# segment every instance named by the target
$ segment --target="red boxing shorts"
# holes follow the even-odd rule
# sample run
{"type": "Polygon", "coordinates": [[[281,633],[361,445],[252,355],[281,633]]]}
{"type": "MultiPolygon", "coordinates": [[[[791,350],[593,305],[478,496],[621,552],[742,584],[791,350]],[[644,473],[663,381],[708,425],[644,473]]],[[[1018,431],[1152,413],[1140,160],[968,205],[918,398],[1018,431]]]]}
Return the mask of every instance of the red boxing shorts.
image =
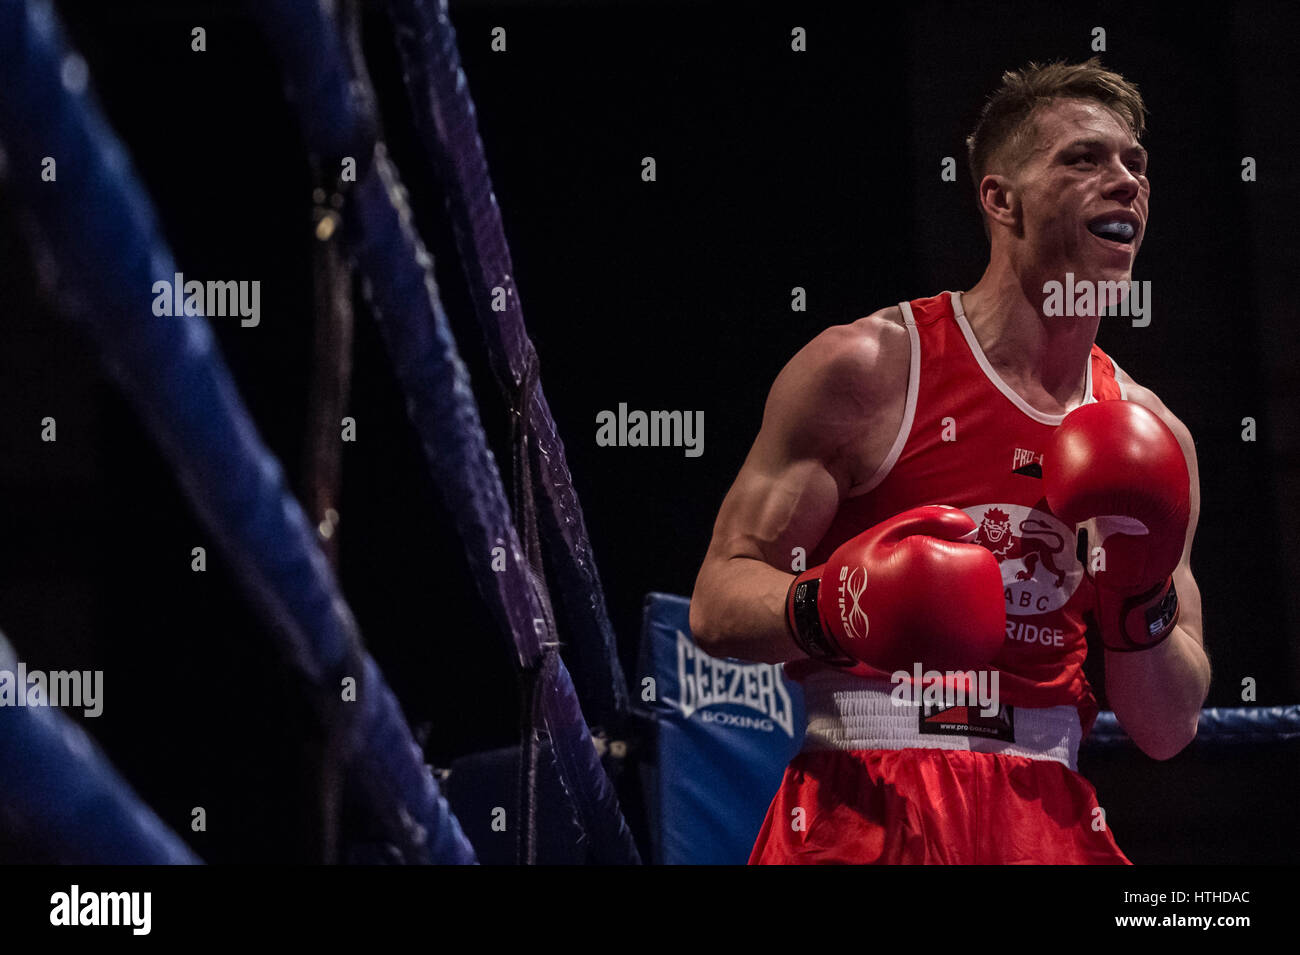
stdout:
{"type": "Polygon", "coordinates": [[[1083,777],[1055,761],[963,751],[931,749],[803,752],[788,765],[780,789],[771,804],[749,861],[758,864],[1130,864],[1106,828],[1094,829],[1097,803],[1094,788],[1083,777]]]}
{"type": "Polygon", "coordinates": [[[1094,786],[1072,769],[1081,733],[1073,707],[1015,711],[1013,716],[979,720],[971,706],[969,722],[986,731],[1004,719],[1010,736],[969,735],[970,729],[930,717],[913,707],[892,705],[883,687],[864,688],[868,682],[842,683],[855,677],[819,678],[804,682],[810,718],[803,751],[788,765],[780,788],[771,804],[749,860],[751,864],[1130,864],[1115,842],[1098,807],[1094,786]]]}

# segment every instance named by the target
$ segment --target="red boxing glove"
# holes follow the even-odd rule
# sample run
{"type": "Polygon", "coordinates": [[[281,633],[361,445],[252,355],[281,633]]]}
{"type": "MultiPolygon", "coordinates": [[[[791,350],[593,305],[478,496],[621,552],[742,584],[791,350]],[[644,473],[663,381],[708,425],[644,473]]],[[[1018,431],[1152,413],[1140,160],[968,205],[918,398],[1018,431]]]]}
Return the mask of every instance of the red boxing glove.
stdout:
{"type": "Polygon", "coordinates": [[[911,509],[881,523],[841,545],[823,565],[796,576],[787,595],[787,621],[796,643],[811,657],[836,666],[853,666],[859,661],[882,671],[910,670],[916,662],[927,668],[965,670],[986,666],[1001,649],[1005,636],[1006,616],[1001,573],[995,556],[986,548],[963,540],[973,535],[978,525],[960,509],[934,505],[911,509]]]}
{"type": "MultiPolygon", "coordinates": [[[[1104,560],[1092,575],[1097,591],[1098,622],[1104,645],[1110,650],[1127,651],[1150,649],[1172,633],[1178,618],[1178,603],[1171,576],[1181,559],[1190,515],[1188,467],[1178,439],[1159,417],[1142,406],[1128,400],[1109,400],[1080,407],[1066,416],[1044,454],[1043,471],[1046,500],[1051,510],[1066,523],[1092,523],[1090,538],[1101,546],[1104,560]]],[[[1092,555],[1086,555],[1091,573],[1092,555]]]]}

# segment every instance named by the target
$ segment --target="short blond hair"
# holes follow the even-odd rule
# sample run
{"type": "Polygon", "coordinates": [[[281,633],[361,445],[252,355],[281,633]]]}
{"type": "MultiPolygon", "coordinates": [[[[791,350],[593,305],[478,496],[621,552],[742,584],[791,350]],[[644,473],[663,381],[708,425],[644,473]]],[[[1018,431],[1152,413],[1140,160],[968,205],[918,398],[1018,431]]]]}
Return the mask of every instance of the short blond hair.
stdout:
{"type": "Polygon", "coordinates": [[[1037,132],[1033,119],[1036,110],[1062,98],[1095,100],[1113,111],[1127,124],[1135,139],[1140,139],[1146,130],[1146,106],[1136,86],[1121,75],[1103,67],[1098,58],[1094,57],[1082,63],[1071,64],[1059,61],[1044,65],[1031,62],[1021,70],[1004,72],[1001,84],[984,104],[974,131],[966,139],[970,169],[976,188],[1000,156],[1010,161],[1011,170],[1017,169],[1028,157],[1037,132]]]}

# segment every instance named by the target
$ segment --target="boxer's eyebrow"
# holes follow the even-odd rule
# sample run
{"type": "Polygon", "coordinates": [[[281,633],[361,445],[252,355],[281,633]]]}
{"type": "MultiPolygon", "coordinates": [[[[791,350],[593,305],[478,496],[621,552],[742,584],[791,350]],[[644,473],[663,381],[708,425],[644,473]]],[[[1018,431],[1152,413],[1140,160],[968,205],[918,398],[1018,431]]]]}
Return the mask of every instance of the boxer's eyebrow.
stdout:
{"type": "MultiPolygon", "coordinates": [[[[1108,151],[1113,148],[1111,144],[1105,141],[1096,139],[1079,139],[1062,146],[1059,152],[1063,153],[1080,148],[1084,148],[1102,151],[1108,151]]],[[[1118,150],[1121,155],[1139,157],[1145,164],[1148,160],[1148,151],[1140,145],[1134,144],[1118,150]]]]}
{"type": "Polygon", "coordinates": [[[1149,155],[1147,150],[1139,145],[1135,144],[1124,148],[1120,151],[1121,155],[1127,157],[1132,156],[1141,159],[1144,165],[1148,162],[1149,155]]]}

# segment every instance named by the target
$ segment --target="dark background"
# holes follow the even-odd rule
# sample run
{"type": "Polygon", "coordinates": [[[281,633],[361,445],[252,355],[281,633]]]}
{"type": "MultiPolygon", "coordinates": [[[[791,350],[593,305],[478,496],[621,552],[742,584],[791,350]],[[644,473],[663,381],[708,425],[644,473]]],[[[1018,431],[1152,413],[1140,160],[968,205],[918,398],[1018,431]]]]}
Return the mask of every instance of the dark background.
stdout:
{"type": "MultiPolygon", "coordinates": [[[[530,330],[600,565],[625,667],[634,674],[641,600],[650,589],[689,594],[718,507],[757,431],[768,386],[784,362],[820,330],[898,301],[974,285],[987,259],[962,143],[1001,72],[1035,60],[1088,58],[1094,26],[1106,29],[1104,63],[1139,84],[1150,109],[1152,221],[1134,277],[1153,282],[1154,319],[1147,329],[1104,321],[1098,342],[1185,421],[1198,442],[1203,505],[1194,558],[1215,678],[1208,705],[1241,705],[1241,680],[1254,678],[1261,705],[1300,701],[1297,480],[1300,397],[1293,283],[1300,237],[1295,7],[1254,3],[1178,7],[1178,15],[1103,3],[1072,13],[1041,4],[905,4],[889,9],[823,4],[473,4],[451,4],[530,330]],[[595,416],[618,407],[704,411],[705,454],[688,459],[679,448],[596,448],[595,416]],[[507,28],[508,53],[489,51],[491,27],[507,28]],[[794,25],[808,29],[808,53],[789,51],[794,25]],[[807,288],[808,312],[790,312],[791,287],[807,288]],[[1241,182],[1242,156],[1258,160],[1258,182],[1241,182]],[[642,157],[656,158],[658,182],[640,181],[642,157]],[[958,182],[940,180],[945,156],[958,158],[958,182]],[[1245,416],[1258,420],[1258,441],[1240,439],[1245,416]]],[[[98,366],[93,349],[37,297],[32,263],[3,195],[40,185],[11,169],[0,198],[0,623],[30,668],[103,668],[106,714],[88,726],[148,802],[212,862],[308,857],[298,811],[312,785],[299,742],[311,717],[165,465],[98,366]],[[207,806],[212,832],[195,836],[185,823],[194,804],[207,806]],[[209,573],[190,573],[190,548],[208,546],[209,573]],[[58,419],[58,443],[39,441],[41,417],[58,419]]],[[[241,3],[61,1],[58,5],[111,123],[126,143],[186,276],[262,280],[261,327],[215,318],[218,339],[263,437],[301,488],[311,334],[309,168],[275,65],[241,3]],[[208,53],[191,53],[189,30],[207,27],[208,53]]],[[[367,640],[436,764],[518,739],[512,653],[485,620],[450,522],[427,472],[372,320],[358,310],[351,405],[360,438],[344,450],[340,580],[367,640]]],[[[1099,792],[1140,828],[1154,793],[1205,792],[1152,841],[1116,830],[1133,857],[1253,861],[1279,844],[1228,806],[1244,772],[1270,792],[1284,783],[1283,767],[1223,768],[1188,755],[1169,763],[1097,761],[1099,792]],[[1217,845],[1199,854],[1196,832],[1214,830],[1217,845]],[[1208,820],[1191,835],[1177,824],[1197,812],[1208,820]],[[1139,800],[1122,783],[1132,773],[1146,781],[1139,800]]],[[[391,145],[416,205],[498,455],[506,449],[507,417],[490,384],[435,190],[409,148],[407,108],[385,19],[370,10],[365,39],[391,145]]]]}

